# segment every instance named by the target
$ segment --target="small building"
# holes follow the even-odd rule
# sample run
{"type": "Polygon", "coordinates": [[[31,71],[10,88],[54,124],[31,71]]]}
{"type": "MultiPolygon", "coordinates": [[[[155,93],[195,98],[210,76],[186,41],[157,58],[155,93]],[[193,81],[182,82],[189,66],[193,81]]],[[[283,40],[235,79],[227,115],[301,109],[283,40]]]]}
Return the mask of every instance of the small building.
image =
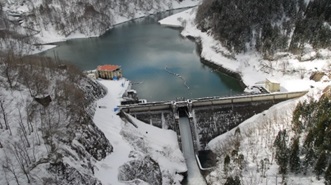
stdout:
{"type": "Polygon", "coordinates": [[[95,80],[96,78],[96,77],[95,73],[88,73],[87,76],[88,77],[95,80]]]}
{"type": "Polygon", "coordinates": [[[118,79],[122,77],[122,71],[120,66],[116,65],[101,65],[97,67],[96,76],[98,78],[109,79],[113,80],[114,79],[118,79]]]}
{"type": "Polygon", "coordinates": [[[89,70],[87,71],[83,71],[84,74],[88,77],[95,80],[97,78],[97,74],[96,70],[89,70]]]}
{"type": "Polygon", "coordinates": [[[279,92],[280,90],[280,83],[277,81],[273,79],[269,79],[271,78],[267,79],[266,78],[265,85],[266,90],[268,90],[270,92],[279,92]]]}

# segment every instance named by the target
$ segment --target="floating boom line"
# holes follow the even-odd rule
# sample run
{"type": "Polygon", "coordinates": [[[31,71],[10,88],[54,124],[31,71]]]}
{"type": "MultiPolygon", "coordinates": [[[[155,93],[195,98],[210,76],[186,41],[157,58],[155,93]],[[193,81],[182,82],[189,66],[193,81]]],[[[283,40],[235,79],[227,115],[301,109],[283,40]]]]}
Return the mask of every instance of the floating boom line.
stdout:
{"type": "Polygon", "coordinates": [[[181,79],[183,82],[184,86],[188,89],[190,89],[190,88],[187,84],[187,82],[184,77],[183,77],[179,74],[169,71],[167,65],[164,69],[166,72],[181,79]]]}

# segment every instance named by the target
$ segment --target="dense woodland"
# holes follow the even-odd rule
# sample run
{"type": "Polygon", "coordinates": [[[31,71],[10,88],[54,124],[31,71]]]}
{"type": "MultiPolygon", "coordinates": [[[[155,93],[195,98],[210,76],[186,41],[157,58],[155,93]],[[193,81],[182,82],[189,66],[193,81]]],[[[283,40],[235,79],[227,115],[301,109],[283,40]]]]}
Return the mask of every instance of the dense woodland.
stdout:
{"type": "Polygon", "coordinates": [[[285,139],[287,136],[286,130],[280,131],[275,141],[276,153],[276,159],[279,166],[279,172],[285,175],[289,172],[300,174],[315,173],[315,174],[319,180],[321,176],[324,176],[326,185],[331,185],[331,158],[330,154],[331,150],[331,103],[329,98],[324,96],[317,101],[313,101],[301,103],[298,104],[293,114],[292,126],[295,134],[291,139],[290,143],[286,143],[285,139]],[[289,144],[289,147],[285,146],[289,144]]]}
{"type": "Polygon", "coordinates": [[[305,43],[309,43],[315,48],[327,48],[331,46],[331,1],[327,0],[310,1],[300,0],[232,0],[204,0],[201,6],[199,6],[196,18],[196,22],[201,30],[210,32],[214,37],[222,42],[225,47],[234,52],[244,52],[251,49],[254,49],[266,55],[272,55],[278,51],[289,51],[295,53],[300,53],[303,48],[305,43]]]}

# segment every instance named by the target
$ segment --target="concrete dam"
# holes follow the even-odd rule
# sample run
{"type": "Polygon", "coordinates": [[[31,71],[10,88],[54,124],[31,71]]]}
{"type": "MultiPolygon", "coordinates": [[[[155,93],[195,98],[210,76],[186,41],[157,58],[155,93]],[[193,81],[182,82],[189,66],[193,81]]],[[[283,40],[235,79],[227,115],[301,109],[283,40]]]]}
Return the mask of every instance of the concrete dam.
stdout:
{"type": "Polygon", "coordinates": [[[164,129],[173,129],[177,134],[178,140],[185,159],[188,171],[185,174],[186,177],[184,181],[184,185],[205,185],[207,183],[200,171],[210,171],[210,166],[206,168],[201,164],[199,154],[201,152],[205,152],[206,146],[210,140],[228,131],[237,126],[245,120],[256,114],[268,109],[273,105],[283,101],[303,96],[307,91],[299,92],[263,94],[246,95],[226,97],[210,97],[184,100],[155,102],[124,105],[120,106],[122,115],[130,114],[140,120],[148,124],[164,129]]]}
{"type": "Polygon", "coordinates": [[[179,111],[182,110],[187,112],[191,129],[195,153],[196,152],[204,149],[209,141],[218,136],[239,125],[240,123],[254,115],[261,112],[282,101],[300,97],[307,93],[307,91],[301,91],[299,92],[292,92],[280,93],[244,95],[225,97],[210,97],[184,100],[151,102],[147,103],[124,105],[120,106],[121,111],[129,114],[146,123],[160,128],[173,130],[177,133],[179,142],[181,143],[179,124],[179,111]]]}

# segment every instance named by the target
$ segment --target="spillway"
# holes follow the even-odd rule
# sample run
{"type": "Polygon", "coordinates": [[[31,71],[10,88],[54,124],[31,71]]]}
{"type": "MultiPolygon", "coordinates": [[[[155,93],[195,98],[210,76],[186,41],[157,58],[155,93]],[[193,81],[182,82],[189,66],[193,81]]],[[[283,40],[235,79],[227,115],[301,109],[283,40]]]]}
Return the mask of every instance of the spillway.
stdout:
{"type": "Polygon", "coordinates": [[[200,170],[196,161],[195,155],[192,138],[189,120],[187,117],[180,117],[179,120],[180,135],[181,135],[182,150],[186,161],[186,163],[188,170],[187,175],[187,179],[188,185],[206,185],[206,182],[203,176],[201,175],[200,170]]]}

